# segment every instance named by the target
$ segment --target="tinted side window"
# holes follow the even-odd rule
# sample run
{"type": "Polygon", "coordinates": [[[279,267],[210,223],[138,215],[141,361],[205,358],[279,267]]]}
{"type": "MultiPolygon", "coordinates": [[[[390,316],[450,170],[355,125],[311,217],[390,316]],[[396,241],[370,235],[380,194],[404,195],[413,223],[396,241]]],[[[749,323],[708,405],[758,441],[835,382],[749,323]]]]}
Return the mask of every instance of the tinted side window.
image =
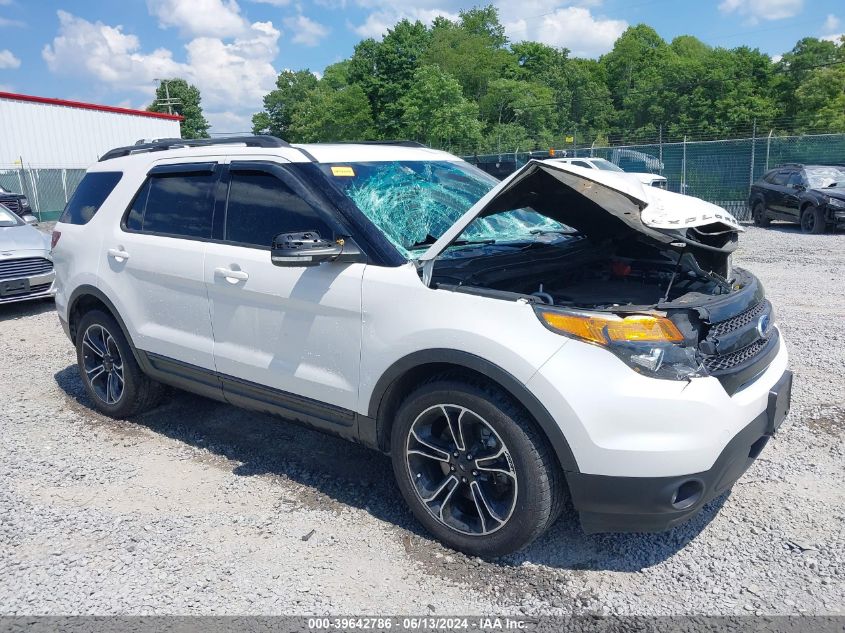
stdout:
{"type": "Polygon", "coordinates": [[[787,184],[790,185],[801,185],[805,182],[803,177],[800,172],[794,172],[790,174],[787,184]]]}
{"type": "Polygon", "coordinates": [[[593,167],[588,163],[581,161],[573,161],[571,164],[575,166],[591,169],[593,167]]]}
{"type": "Polygon", "coordinates": [[[105,200],[112,192],[122,176],[122,172],[93,172],[85,175],[67,204],[59,221],[63,223],[81,225],[86,224],[97,212],[105,200]]]}
{"type": "Polygon", "coordinates": [[[777,171],[774,175],[771,181],[773,184],[781,186],[785,185],[788,178],[791,172],[787,171],[777,171]]]}
{"type": "Polygon", "coordinates": [[[259,171],[233,171],[231,175],[225,225],[225,237],[227,241],[268,248],[271,246],[273,238],[280,233],[297,232],[315,230],[326,240],[334,237],[333,232],[316,210],[281,181],[271,174],[259,171]]]}
{"type": "Polygon", "coordinates": [[[126,228],[181,237],[210,238],[212,234],[212,223],[214,204],[213,192],[217,176],[212,173],[199,173],[195,174],[152,175],[138,193],[126,221],[126,228]]]}

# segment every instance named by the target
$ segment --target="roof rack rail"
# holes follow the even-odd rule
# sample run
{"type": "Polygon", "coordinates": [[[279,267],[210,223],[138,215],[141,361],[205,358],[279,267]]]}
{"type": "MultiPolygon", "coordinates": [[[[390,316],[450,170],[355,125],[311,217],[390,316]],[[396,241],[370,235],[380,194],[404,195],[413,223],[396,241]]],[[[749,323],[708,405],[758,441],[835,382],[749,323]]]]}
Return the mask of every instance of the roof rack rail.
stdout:
{"type": "Polygon", "coordinates": [[[328,141],[327,144],[349,144],[372,145],[381,145],[400,146],[407,147],[428,148],[430,147],[420,142],[408,140],[387,140],[375,141],[369,140],[371,141],[328,141]]]}
{"type": "Polygon", "coordinates": [[[201,147],[231,144],[241,144],[251,147],[272,148],[291,147],[286,141],[270,135],[247,135],[243,136],[237,136],[201,139],[191,139],[171,138],[155,139],[149,142],[139,141],[134,145],[115,148],[107,152],[100,158],[99,162],[138,153],[154,152],[187,147],[201,147]]]}

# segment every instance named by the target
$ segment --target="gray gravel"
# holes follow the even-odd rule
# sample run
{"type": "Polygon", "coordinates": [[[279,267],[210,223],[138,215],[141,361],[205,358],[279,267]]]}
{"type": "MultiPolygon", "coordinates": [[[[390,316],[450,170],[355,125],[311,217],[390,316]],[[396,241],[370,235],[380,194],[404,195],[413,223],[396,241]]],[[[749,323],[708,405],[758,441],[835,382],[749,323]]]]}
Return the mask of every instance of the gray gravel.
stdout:
{"type": "Polygon", "coordinates": [[[751,229],[744,235],[736,263],[749,267],[764,281],[790,346],[796,377],[793,412],[780,433],[729,496],[716,500],[691,522],[664,535],[582,535],[568,512],[545,537],[523,552],[495,565],[448,551],[419,530],[394,487],[388,458],[332,438],[176,391],[162,407],[132,422],[113,421],[90,410],[75,368],[73,349],[62,333],[50,303],[0,306],[0,599],[2,614],[371,614],[375,613],[628,614],[845,614],[845,318],[845,235],[805,236],[790,228],[751,229]]]}

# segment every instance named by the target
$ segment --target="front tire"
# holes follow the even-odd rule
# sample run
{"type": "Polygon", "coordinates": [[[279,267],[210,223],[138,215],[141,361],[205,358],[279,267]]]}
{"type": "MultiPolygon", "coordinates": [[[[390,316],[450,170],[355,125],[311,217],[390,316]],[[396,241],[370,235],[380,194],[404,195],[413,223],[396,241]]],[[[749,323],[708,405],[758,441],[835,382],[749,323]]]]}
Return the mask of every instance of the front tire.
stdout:
{"type": "Polygon", "coordinates": [[[824,214],[823,210],[815,206],[808,206],[801,215],[800,224],[803,232],[809,234],[823,234],[826,228],[824,214]]]}
{"type": "Polygon", "coordinates": [[[757,202],[754,206],[752,212],[753,223],[759,227],[766,227],[770,226],[771,222],[766,213],[765,207],[762,202],[757,202]]]}
{"type": "Polygon", "coordinates": [[[128,342],[116,320],[111,315],[99,310],[93,310],[83,315],[77,328],[76,341],[78,366],[83,384],[96,409],[113,418],[126,418],[148,410],[157,404],[163,392],[163,386],[145,375],[137,363],[128,342]]]}
{"type": "Polygon", "coordinates": [[[400,407],[392,430],[391,453],[395,477],[405,501],[426,529],[447,546],[471,555],[497,557],[512,553],[528,545],[547,529],[559,516],[565,496],[562,470],[546,439],[525,412],[506,394],[495,386],[442,376],[412,393],[400,407]]]}

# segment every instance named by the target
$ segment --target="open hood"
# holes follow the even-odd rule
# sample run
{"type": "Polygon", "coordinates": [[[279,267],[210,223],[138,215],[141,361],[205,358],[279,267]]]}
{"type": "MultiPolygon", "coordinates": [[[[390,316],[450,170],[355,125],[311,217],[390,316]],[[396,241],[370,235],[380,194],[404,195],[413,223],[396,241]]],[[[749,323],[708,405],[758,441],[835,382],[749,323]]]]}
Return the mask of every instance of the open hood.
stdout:
{"type": "Polygon", "coordinates": [[[419,263],[431,262],[459,237],[473,220],[507,211],[529,207],[560,223],[597,238],[619,236],[636,232],[663,244],[669,244],[682,240],[694,247],[704,242],[703,248],[728,252],[735,247],[735,240],[722,245],[706,244],[708,235],[734,235],[743,229],[734,217],[722,208],[699,199],[640,184],[632,179],[620,178],[614,173],[582,168],[566,164],[532,160],[523,167],[497,185],[474,205],[419,257],[419,263]],[[687,233],[690,229],[705,236],[703,241],[692,235],[687,242],[687,233]]]}

